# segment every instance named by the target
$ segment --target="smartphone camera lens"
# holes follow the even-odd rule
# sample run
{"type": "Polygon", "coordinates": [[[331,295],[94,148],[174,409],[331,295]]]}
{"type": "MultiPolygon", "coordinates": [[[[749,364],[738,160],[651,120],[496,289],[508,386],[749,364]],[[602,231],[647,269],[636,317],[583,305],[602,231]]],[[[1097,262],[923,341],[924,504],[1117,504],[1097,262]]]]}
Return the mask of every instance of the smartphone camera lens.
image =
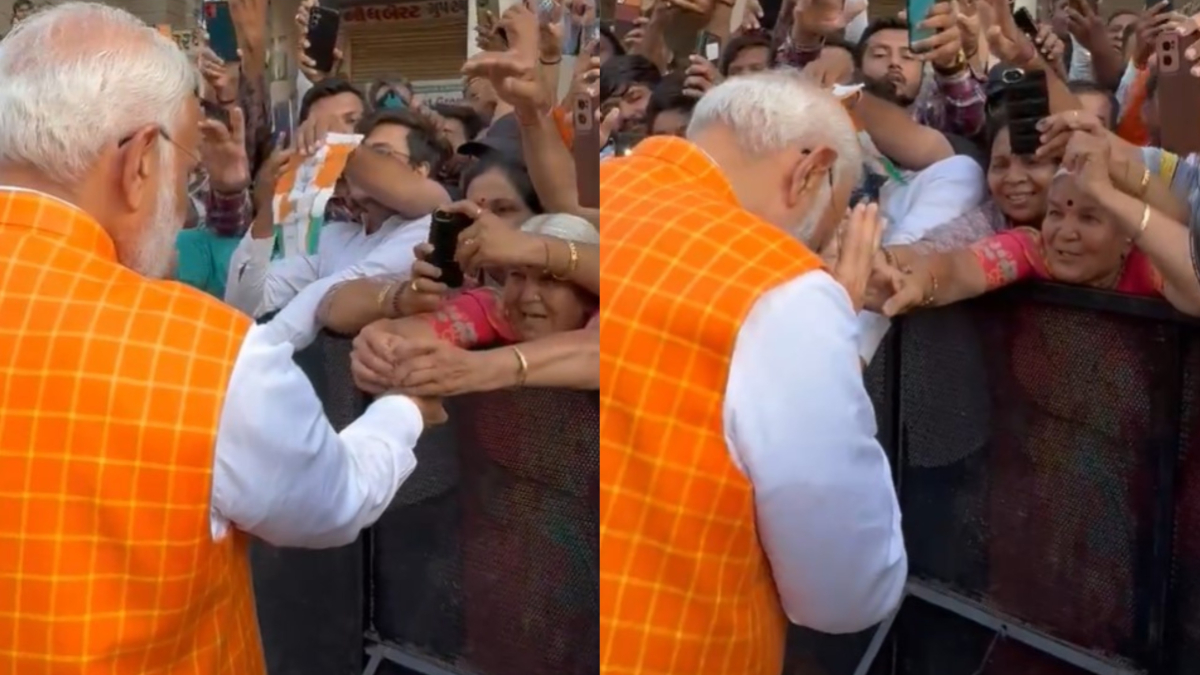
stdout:
{"type": "Polygon", "coordinates": [[[585,127],[588,123],[588,119],[586,113],[580,113],[577,117],[576,125],[579,127],[585,127]]]}
{"type": "Polygon", "coordinates": [[[588,106],[588,102],[583,98],[579,98],[576,103],[577,109],[581,111],[586,111],[588,106]]]}
{"type": "Polygon", "coordinates": [[[1166,68],[1171,68],[1173,63],[1172,58],[1170,54],[1164,54],[1162,58],[1162,65],[1166,68]]]}

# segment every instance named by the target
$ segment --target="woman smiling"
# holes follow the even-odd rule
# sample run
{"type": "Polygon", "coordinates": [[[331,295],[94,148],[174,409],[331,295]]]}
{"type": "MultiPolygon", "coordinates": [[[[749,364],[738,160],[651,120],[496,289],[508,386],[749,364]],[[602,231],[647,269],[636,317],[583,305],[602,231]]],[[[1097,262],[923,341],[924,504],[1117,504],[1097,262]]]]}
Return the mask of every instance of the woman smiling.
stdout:
{"type": "Polygon", "coordinates": [[[1187,254],[1174,245],[1186,231],[1182,224],[1167,217],[1140,200],[1118,190],[1110,180],[1109,153],[1100,138],[1078,131],[1068,143],[1062,169],[1054,176],[1048,195],[1048,208],[1040,231],[1024,226],[989,237],[969,247],[910,259],[896,273],[897,291],[883,306],[883,312],[890,317],[917,308],[955,303],[1022,280],[1041,279],[1138,295],[1164,297],[1181,312],[1200,316],[1200,284],[1191,272],[1187,254]]]}

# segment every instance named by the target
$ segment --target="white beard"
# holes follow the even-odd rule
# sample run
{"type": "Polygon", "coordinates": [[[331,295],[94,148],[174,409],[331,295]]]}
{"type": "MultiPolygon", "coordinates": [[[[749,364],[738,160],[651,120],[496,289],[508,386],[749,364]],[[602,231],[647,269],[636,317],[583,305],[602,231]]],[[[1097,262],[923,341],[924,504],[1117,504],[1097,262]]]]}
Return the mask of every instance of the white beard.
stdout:
{"type": "Polygon", "coordinates": [[[173,154],[170,149],[164,146],[160,153],[161,176],[156,208],[152,223],[138,243],[136,250],[132,251],[130,266],[133,270],[149,278],[164,279],[174,275],[176,256],[175,246],[177,237],[183,226],[183,220],[180,216],[178,207],[181,197],[175,184],[176,172],[173,154]]]}

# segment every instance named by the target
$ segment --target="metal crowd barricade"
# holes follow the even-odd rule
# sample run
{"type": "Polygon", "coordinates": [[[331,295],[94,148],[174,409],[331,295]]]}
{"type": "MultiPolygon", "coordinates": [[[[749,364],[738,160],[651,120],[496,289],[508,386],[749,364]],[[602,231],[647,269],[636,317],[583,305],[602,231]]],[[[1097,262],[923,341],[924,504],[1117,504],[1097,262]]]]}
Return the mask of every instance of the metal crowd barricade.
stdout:
{"type": "MultiPolygon", "coordinates": [[[[795,628],[790,635],[785,675],[1069,675],[1143,672],[1166,675],[1191,675],[1200,669],[1200,452],[1200,324],[1180,317],[1160,302],[1045,284],[1000,293],[966,304],[915,315],[898,324],[866,375],[900,494],[911,569],[910,591],[897,615],[883,626],[855,635],[830,637],[795,628]]],[[[254,549],[255,579],[270,675],[385,675],[397,664],[427,675],[592,675],[598,672],[598,407],[595,393],[532,390],[465,397],[451,402],[451,423],[426,435],[418,449],[420,467],[379,524],[354,545],[331,551],[254,549]]],[[[367,402],[346,378],[348,341],[326,337],[298,360],[305,365],[337,426],[349,424],[367,402]]]]}
{"type": "MultiPolygon", "coordinates": [[[[413,671],[427,675],[595,675],[598,671],[599,410],[596,392],[528,389],[466,396],[446,401],[451,422],[425,433],[417,447],[418,466],[379,522],[353,545],[325,551],[280,549],[257,543],[252,552],[258,608],[270,675],[380,675],[413,671]]],[[[296,359],[311,378],[333,424],[340,429],[355,419],[370,401],[349,381],[349,340],[325,335],[296,359]]]]}

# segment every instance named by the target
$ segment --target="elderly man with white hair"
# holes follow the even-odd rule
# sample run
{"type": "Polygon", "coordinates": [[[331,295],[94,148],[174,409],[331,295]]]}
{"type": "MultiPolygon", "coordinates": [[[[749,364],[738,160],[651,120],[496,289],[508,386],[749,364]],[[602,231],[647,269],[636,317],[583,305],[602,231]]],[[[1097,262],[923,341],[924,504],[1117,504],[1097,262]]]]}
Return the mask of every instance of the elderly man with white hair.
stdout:
{"type": "Polygon", "coordinates": [[[825,632],[859,631],[886,617],[901,599],[907,571],[898,504],[857,358],[856,314],[880,235],[876,207],[855,209],[846,225],[832,276],[814,252],[831,242],[863,164],[851,119],[835,98],[787,70],[734,78],[710,91],[696,106],[685,140],[666,136],[643,141],[630,156],[602,164],[601,424],[601,673],[777,675],[782,667],[787,620],[825,632]]]}
{"type": "Polygon", "coordinates": [[[173,43],[127,12],[97,4],[70,3],[37,14],[20,24],[0,45],[0,635],[0,667],[7,672],[53,675],[176,673],[258,675],[265,673],[246,552],[248,533],[279,545],[318,547],[346,544],[379,517],[415,464],[412,450],[426,423],[445,418],[439,403],[392,395],[378,399],[359,420],[338,434],[330,425],[309,382],[292,361],[292,347],[269,340],[247,317],[191,288],[164,280],[186,207],[185,179],[195,164],[204,126],[192,63],[173,43]]]}

